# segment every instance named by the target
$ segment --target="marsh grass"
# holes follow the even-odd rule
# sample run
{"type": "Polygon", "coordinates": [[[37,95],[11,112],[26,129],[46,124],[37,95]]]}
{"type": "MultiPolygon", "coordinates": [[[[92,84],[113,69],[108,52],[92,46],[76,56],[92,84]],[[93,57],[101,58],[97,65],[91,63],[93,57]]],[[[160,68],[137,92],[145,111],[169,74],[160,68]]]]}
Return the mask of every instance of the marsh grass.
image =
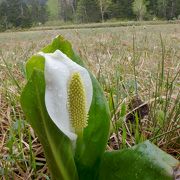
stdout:
{"type": "Polygon", "coordinates": [[[46,31],[6,33],[0,33],[0,128],[0,176],[3,179],[49,179],[49,174],[42,148],[33,130],[27,122],[22,112],[19,101],[21,90],[25,83],[25,74],[24,65],[26,61],[30,56],[38,51],[44,46],[51,41],[52,38],[59,34],[64,35],[72,44],[75,49],[85,61],[90,70],[94,73],[101,84],[105,92],[111,112],[111,132],[107,148],[107,150],[128,148],[147,139],[158,145],[162,149],[179,159],[180,135],[180,94],[179,90],[180,84],[180,24],[172,25],[143,26],[135,27],[107,28],[95,29],[46,31]],[[148,110],[143,117],[139,115],[142,107],[148,107],[148,110]],[[141,100],[140,105],[132,106],[133,99],[137,103],[137,98],[141,100]],[[132,114],[133,121],[126,120],[132,114]]]}

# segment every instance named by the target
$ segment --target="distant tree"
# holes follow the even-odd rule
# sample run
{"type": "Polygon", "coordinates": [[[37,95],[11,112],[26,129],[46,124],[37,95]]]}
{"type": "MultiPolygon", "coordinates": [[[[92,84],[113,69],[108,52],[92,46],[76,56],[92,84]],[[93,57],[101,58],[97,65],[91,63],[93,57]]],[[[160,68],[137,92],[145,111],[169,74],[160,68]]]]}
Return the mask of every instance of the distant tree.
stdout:
{"type": "Polygon", "coordinates": [[[101,18],[101,14],[97,0],[78,0],[77,5],[77,9],[76,13],[77,19],[79,22],[99,22],[101,18]]]}
{"type": "Polygon", "coordinates": [[[8,28],[7,13],[7,3],[6,2],[2,2],[0,5],[0,30],[4,30],[8,28]]]}
{"type": "Polygon", "coordinates": [[[160,18],[169,19],[177,18],[180,13],[180,0],[158,0],[157,6],[158,12],[157,14],[160,18]]]}
{"type": "Polygon", "coordinates": [[[158,4],[157,0],[150,0],[147,6],[147,10],[149,14],[149,15],[153,16],[157,16],[158,9],[157,2],[158,4]]]}
{"type": "Polygon", "coordinates": [[[32,22],[35,24],[41,23],[43,24],[48,20],[48,16],[47,7],[46,3],[43,3],[39,0],[29,0],[27,3],[30,11],[32,22]]]}
{"type": "Polygon", "coordinates": [[[108,9],[109,18],[115,18],[126,19],[130,19],[134,18],[134,15],[132,9],[132,4],[133,0],[112,0],[111,4],[108,9]]]}
{"type": "Polygon", "coordinates": [[[132,5],[132,8],[135,15],[136,13],[136,15],[139,21],[140,19],[140,21],[143,20],[143,18],[147,11],[147,6],[146,8],[147,5],[145,1],[143,0],[135,0],[132,5]]]}
{"type": "Polygon", "coordinates": [[[167,0],[157,0],[157,15],[162,18],[166,18],[166,12],[167,4],[167,0]]]}
{"type": "Polygon", "coordinates": [[[60,11],[60,6],[59,8],[60,4],[60,0],[48,0],[47,3],[47,7],[49,14],[49,19],[51,20],[55,20],[59,19],[60,11]]]}
{"type": "Polygon", "coordinates": [[[98,0],[98,2],[101,14],[101,19],[103,23],[104,21],[104,16],[106,12],[107,14],[108,8],[109,8],[111,4],[111,0],[98,0]]]}
{"type": "Polygon", "coordinates": [[[15,26],[18,27],[27,28],[32,26],[32,21],[30,12],[28,6],[25,4],[27,3],[21,2],[20,7],[20,14],[18,18],[17,16],[17,22],[16,20],[15,26]]]}
{"type": "Polygon", "coordinates": [[[6,0],[7,6],[7,19],[8,23],[9,23],[16,27],[30,27],[32,24],[30,13],[28,8],[25,2],[21,0],[6,0]]]}
{"type": "Polygon", "coordinates": [[[31,25],[35,25],[39,23],[44,23],[48,20],[56,20],[61,19],[65,21],[76,21],[81,23],[92,22],[96,22],[103,21],[107,19],[115,18],[122,19],[134,19],[136,15],[139,21],[145,18],[151,18],[155,17],[163,19],[169,19],[180,18],[180,0],[0,0],[0,29],[5,29],[13,27],[30,27],[31,25]]]}
{"type": "Polygon", "coordinates": [[[13,26],[14,27],[29,27],[33,25],[31,24],[36,24],[40,22],[43,23],[45,23],[48,17],[47,15],[46,0],[4,0],[4,1],[0,3],[0,28],[3,29],[7,29],[13,26]]]}
{"type": "Polygon", "coordinates": [[[71,21],[73,20],[75,16],[76,6],[76,0],[48,0],[47,3],[47,5],[49,13],[49,19],[51,20],[55,20],[60,19],[64,21],[71,21]]]}
{"type": "Polygon", "coordinates": [[[75,5],[72,0],[60,0],[60,14],[61,18],[65,21],[72,21],[74,19],[75,15],[75,5]]]}
{"type": "Polygon", "coordinates": [[[28,3],[28,5],[31,15],[32,20],[34,24],[38,23],[39,15],[39,2],[36,0],[30,0],[26,3],[28,3]]]}
{"type": "Polygon", "coordinates": [[[180,1],[178,0],[176,0],[176,7],[175,5],[176,9],[175,11],[175,15],[178,19],[178,16],[180,20],[180,1]]]}
{"type": "Polygon", "coordinates": [[[123,0],[122,3],[122,8],[123,6],[122,10],[123,14],[122,17],[125,18],[131,19],[135,17],[133,13],[132,6],[133,0],[123,0]]]}
{"type": "Polygon", "coordinates": [[[40,4],[39,11],[39,19],[38,19],[40,23],[44,24],[48,19],[48,13],[46,4],[40,4]]]}
{"type": "Polygon", "coordinates": [[[77,21],[81,23],[83,22],[87,22],[88,20],[86,8],[86,4],[85,0],[78,0],[77,3],[77,8],[76,13],[77,21]]]}
{"type": "Polygon", "coordinates": [[[119,0],[112,0],[112,1],[108,9],[109,11],[108,16],[109,14],[109,18],[119,18],[120,16],[120,10],[121,12],[120,8],[120,4],[119,0]]]}
{"type": "Polygon", "coordinates": [[[169,19],[173,19],[175,17],[176,7],[175,8],[176,4],[176,1],[174,0],[170,0],[167,2],[166,9],[166,18],[169,19]]]}

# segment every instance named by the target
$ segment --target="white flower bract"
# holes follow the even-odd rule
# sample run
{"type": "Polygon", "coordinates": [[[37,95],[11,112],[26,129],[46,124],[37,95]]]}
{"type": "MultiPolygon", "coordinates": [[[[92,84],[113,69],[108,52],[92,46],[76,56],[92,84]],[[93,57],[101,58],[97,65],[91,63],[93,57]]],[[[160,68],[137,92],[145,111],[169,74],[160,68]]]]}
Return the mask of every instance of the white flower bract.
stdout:
{"type": "Polygon", "coordinates": [[[52,120],[56,125],[65,135],[69,137],[71,141],[76,141],[77,137],[77,135],[71,123],[70,116],[68,109],[68,84],[73,73],[77,73],[78,72],[82,80],[83,85],[85,90],[86,99],[87,115],[92,101],[93,91],[91,79],[89,74],[87,70],[76,63],[74,62],[59,50],[57,50],[53,53],[46,53],[40,52],[39,55],[43,56],[45,59],[45,68],[44,70],[46,86],[45,93],[45,103],[47,111],[52,120]]]}

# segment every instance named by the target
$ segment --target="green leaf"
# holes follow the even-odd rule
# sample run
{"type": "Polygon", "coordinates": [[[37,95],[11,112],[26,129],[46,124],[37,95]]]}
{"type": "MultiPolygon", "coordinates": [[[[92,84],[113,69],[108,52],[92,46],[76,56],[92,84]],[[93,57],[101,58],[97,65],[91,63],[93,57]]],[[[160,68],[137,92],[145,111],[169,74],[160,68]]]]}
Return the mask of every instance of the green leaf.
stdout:
{"type": "MultiPolygon", "coordinates": [[[[92,80],[93,88],[93,98],[89,113],[88,126],[84,129],[83,139],[81,142],[81,149],[77,149],[78,152],[75,152],[75,159],[78,172],[79,176],[79,179],[85,180],[91,180],[95,179],[98,173],[101,158],[105,150],[108,139],[109,134],[110,118],[110,114],[109,110],[103,91],[98,82],[90,72],[90,75],[92,80]]],[[[41,50],[47,53],[52,53],[56,50],[59,49],[71,59],[75,62],[84,67],[83,61],[75,53],[72,48],[71,44],[62,37],[60,35],[54,39],[52,43],[46,47],[41,50]]],[[[28,80],[32,75],[34,69],[40,70],[43,77],[44,65],[44,59],[39,56],[33,56],[27,63],[26,68],[28,80]]],[[[41,136],[39,131],[37,127],[41,127],[40,124],[38,126],[34,121],[33,126],[32,123],[32,119],[31,114],[31,110],[35,105],[33,107],[29,107],[25,114],[29,114],[29,121],[33,127],[37,131],[38,137],[41,136]]],[[[24,104],[27,100],[27,96],[26,98],[22,97],[24,104]]],[[[59,137],[53,137],[56,143],[59,137]]],[[[51,132],[55,130],[53,128],[49,128],[51,132]]],[[[44,101],[44,93],[41,100],[44,101]]],[[[30,91],[27,89],[31,87],[26,87],[26,91],[30,91]]],[[[39,121],[41,122],[41,117],[39,117],[39,121]]],[[[42,92],[42,88],[46,87],[40,87],[42,92]]],[[[45,107],[44,103],[43,101],[43,106],[45,107]]],[[[26,105],[21,104],[25,107],[26,105]]],[[[49,119],[48,123],[51,120],[49,119]]],[[[46,109],[45,112],[47,114],[46,109]]],[[[68,173],[71,174],[71,172],[68,173]]]]}
{"type": "Polygon", "coordinates": [[[44,67],[45,61],[44,57],[37,55],[32,56],[27,62],[26,65],[26,75],[28,80],[31,76],[34,70],[34,68],[35,68],[42,71],[42,72],[44,71],[44,67]]]}
{"type": "MultiPolygon", "coordinates": [[[[93,86],[93,98],[89,113],[88,125],[86,129],[84,131],[84,135],[82,144],[82,148],[80,152],[76,152],[76,156],[75,158],[77,166],[79,177],[79,179],[85,180],[91,180],[95,179],[97,175],[99,170],[99,166],[101,158],[105,150],[108,139],[109,134],[110,118],[110,114],[109,110],[103,91],[98,82],[91,73],[90,73],[93,86]]],[[[60,50],[75,62],[82,66],[84,66],[84,64],[80,57],[75,54],[70,43],[63,38],[62,36],[59,36],[54,39],[52,43],[43,49],[43,52],[50,53],[51,51],[51,53],[58,49],[60,50]]]]}
{"type": "Polygon", "coordinates": [[[145,141],[145,142],[128,149],[123,150],[119,151],[105,152],[101,165],[100,171],[99,180],[173,180],[173,168],[177,166],[179,162],[171,156],[164,152],[154,145],[149,142],[150,141],[145,141]]]}
{"type": "Polygon", "coordinates": [[[44,75],[43,71],[35,69],[32,74],[31,72],[31,76],[21,95],[21,105],[26,116],[29,122],[37,134],[40,141],[43,146],[46,158],[51,175],[52,179],[74,180],[78,179],[78,177],[72,151],[72,146],[70,141],[56,126],[50,118],[45,107],[45,82],[44,75]]]}

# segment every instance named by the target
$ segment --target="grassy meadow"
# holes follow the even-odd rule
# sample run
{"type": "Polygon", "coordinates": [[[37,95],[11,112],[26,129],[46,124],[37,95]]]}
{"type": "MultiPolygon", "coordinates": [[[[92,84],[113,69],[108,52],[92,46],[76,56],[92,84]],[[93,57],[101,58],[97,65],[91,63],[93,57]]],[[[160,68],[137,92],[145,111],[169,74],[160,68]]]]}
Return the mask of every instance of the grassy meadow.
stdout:
{"type": "Polygon", "coordinates": [[[127,148],[148,139],[165,151],[174,156],[175,158],[180,159],[180,24],[166,24],[162,25],[130,26],[124,27],[94,28],[78,29],[46,30],[18,32],[8,32],[0,33],[0,177],[3,179],[49,179],[49,174],[42,148],[33,130],[27,122],[22,112],[19,101],[21,91],[26,81],[24,66],[28,58],[45,46],[56,36],[60,34],[70,41],[75,50],[84,60],[88,68],[92,71],[99,81],[104,90],[110,107],[112,120],[110,137],[107,146],[107,150],[127,148]]]}

